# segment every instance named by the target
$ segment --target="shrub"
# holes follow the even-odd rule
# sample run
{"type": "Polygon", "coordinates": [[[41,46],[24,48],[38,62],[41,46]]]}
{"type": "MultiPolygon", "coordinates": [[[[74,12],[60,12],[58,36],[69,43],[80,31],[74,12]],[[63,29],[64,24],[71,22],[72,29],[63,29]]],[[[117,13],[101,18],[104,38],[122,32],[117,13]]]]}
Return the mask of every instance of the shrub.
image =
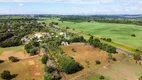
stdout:
{"type": "Polygon", "coordinates": [[[116,58],[112,58],[113,61],[116,61],[116,58]]]}
{"type": "Polygon", "coordinates": [[[111,38],[107,38],[106,41],[111,42],[113,40],[111,38]]]}
{"type": "Polygon", "coordinates": [[[49,75],[44,76],[44,80],[54,80],[54,76],[51,74],[47,74],[49,75]]]}
{"type": "Polygon", "coordinates": [[[37,48],[33,48],[32,50],[31,48],[30,55],[32,56],[38,54],[39,49],[37,48]]]}
{"type": "Polygon", "coordinates": [[[0,60],[0,63],[3,63],[4,61],[5,60],[0,60]]]}
{"type": "Polygon", "coordinates": [[[44,69],[44,71],[48,73],[51,73],[56,70],[54,68],[49,66],[50,67],[45,66],[44,69]]]}
{"type": "Polygon", "coordinates": [[[136,37],[136,35],[134,34],[130,35],[133,37],[136,37]]]}
{"type": "Polygon", "coordinates": [[[9,70],[4,70],[1,74],[1,78],[5,80],[10,80],[12,76],[9,70]]]}
{"type": "Polygon", "coordinates": [[[141,55],[137,54],[134,54],[134,60],[138,60],[136,61],[141,60],[141,55]]]}
{"type": "Polygon", "coordinates": [[[43,55],[41,61],[43,64],[46,64],[48,59],[47,55],[43,55]]]}
{"type": "Polygon", "coordinates": [[[100,64],[102,63],[98,60],[96,60],[96,64],[100,64]]]}
{"type": "Polygon", "coordinates": [[[77,52],[76,51],[73,47],[72,50],[73,52],[77,52]]]}
{"type": "Polygon", "coordinates": [[[141,80],[142,80],[142,76],[138,79],[141,80]]]}
{"type": "Polygon", "coordinates": [[[101,75],[99,78],[99,79],[103,80],[101,79],[105,79],[105,77],[101,75]]]}
{"type": "Polygon", "coordinates": [[[20,60],[16,57],[12,56],[10,56],[9,59],[11,62],[16,62],[20,60]]]}

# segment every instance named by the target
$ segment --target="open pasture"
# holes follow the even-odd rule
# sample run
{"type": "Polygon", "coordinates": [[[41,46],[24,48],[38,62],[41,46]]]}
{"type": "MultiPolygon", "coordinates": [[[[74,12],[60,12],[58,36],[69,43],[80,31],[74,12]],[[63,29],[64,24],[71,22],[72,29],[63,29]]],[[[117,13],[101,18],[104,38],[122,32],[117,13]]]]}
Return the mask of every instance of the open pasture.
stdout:
{"type": "MultiPolygon", "coordinates": [[[[34,57],[33,57],[23,60],[20,61],[15,63],[9,62],[5,62],[1,64],[0,65],[0,74],[3,70],[7,70],[11,71],[12,74],[17,74],[19,75],[15,78],[11,80],[34,80],[32,79],[37,80],[41,80],[43,75],[44,75],[44,66],[41,62],[40,57],[36,56],[34,57]]],[[[0,80],[2,80],[1,78],[0,80]]]]}
{"type": "Polygon", "coordinates": [[[62,26],[67,27],[67,26],[71,28],[75,28],[74,29],[83,31],[89,34],[89,33],[97,36],[108,38],[112,38],[113,41],[119,42],[126,45],[141,49],[142,51],[142,45],[139,43],[142,43],[142,35],[141,37],[142,33],[142,26],[133,25],[129,24],[120,24],[106,23],[90,22],[91,23],[87,22],[83,22],[79,23],[69,22],[64,21],[63,23],[60,22],[62,26]],[[130,35],[135,34],[136,36],[137,37],[133,37],[130,35]]]}

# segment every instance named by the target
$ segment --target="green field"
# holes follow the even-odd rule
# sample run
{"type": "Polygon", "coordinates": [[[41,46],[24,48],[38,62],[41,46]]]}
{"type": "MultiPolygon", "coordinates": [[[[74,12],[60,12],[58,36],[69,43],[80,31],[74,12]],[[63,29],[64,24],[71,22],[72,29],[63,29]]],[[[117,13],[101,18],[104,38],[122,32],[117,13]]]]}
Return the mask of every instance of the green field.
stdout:
{"type": "Polygon", "coordinates": [[[142,43],[142,26],[133,25],[125,24],[120,24],[104,23],[92,22],[90,23],[86,22],[78,23],[74,24],[73,22],[66,22],[62,23],[62,25],[66,26],[79,30],[83,31],[87,33],[93,34],[97,36],[108,38],[112,38],[113,41],[116,41],[121,43],[124,44],[137,48],[141,49],[142,51],[142,45],[139,43],[142,43]],[[135,34],[136,36],[137,37],[133,37],[130,35],[135,34]]]}
{"type": "Polygon", "coordinates": [[[24,51],[24,47],[22,46],[18,46],[16,47],[12,47],[4,48],[0,48],[0,55],[5,51],[11,50],[20,51],[24,51]]]}

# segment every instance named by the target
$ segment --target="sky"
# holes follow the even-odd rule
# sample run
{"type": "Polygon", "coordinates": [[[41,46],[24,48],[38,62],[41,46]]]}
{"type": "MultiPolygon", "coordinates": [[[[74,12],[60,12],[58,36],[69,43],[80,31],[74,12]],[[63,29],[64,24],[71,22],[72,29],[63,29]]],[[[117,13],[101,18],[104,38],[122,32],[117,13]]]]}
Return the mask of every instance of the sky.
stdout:
{"type": "Polygon", "coordinates": [[[104,14],[142,14],[142,0],[0,0],[0,14],[60,14],[65,15],[80,14],[87,15],[104,14]]]}

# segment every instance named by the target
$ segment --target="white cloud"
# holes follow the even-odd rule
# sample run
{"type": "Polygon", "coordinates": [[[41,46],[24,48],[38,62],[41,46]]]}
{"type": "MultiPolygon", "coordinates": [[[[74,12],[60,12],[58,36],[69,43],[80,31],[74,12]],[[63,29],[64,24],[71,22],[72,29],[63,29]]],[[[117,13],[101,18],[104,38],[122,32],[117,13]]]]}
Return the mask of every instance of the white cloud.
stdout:
{"type": "Polygon", "coordinates": [[[25,4],[19,3],[18,6],[23,6],[25,4]]]}
{"type": "Polygon", "coordinates": [[[106,4],[111,3],[115,0],[0,0],[0,2],[40,2],[49,3],[60,2],[69,3],[82,4],[106,4]]]}

